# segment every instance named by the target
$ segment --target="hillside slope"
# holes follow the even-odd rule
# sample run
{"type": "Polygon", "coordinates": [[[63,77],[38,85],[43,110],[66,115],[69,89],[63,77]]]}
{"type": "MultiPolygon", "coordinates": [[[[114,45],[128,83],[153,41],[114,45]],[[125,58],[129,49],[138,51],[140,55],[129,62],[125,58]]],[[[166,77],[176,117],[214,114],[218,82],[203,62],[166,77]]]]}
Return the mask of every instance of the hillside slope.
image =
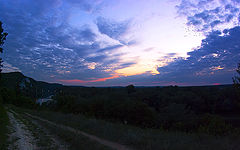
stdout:
{"type": "Polygon", "coordinates": [[[54,83],[50,83],[39,81],[37,81],[29,77],[25,76],[20,72],[13,72],[9,73],[2,73],[1,84],[1,86],[14,90],[19,89],[28,96],[37,98],[40,97],[47,97],[54,94],[56,90],[57,89],[63,86],[64,85],[54,83]]]}

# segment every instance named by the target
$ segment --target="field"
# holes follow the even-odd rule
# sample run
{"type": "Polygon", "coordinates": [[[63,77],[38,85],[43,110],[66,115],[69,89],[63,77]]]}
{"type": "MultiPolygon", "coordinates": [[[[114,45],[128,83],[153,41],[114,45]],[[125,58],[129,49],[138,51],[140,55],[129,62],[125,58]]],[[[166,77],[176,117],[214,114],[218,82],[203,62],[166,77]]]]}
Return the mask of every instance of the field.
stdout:
{"type": "Polygon", "coordinates": [[[109,149],[99,144],[99,142],[94,142],[85,136],[80,135],[71,133],[68,129],[58,128],[50,124],[44,122],[40,120],[30,117],[25,114],[26,113],[46,119],[50,121],[59,125],[63,125],[98,137],[104,139],[123,145],[130,149],[155,150],[163,149],[164,150],[177,150],[181,149],[188,150],[194,149],[195,150],[204,150],[211,149],[226,150],[233,149],[235,150],[240,149],[239,145],[240,139],[238,134],[234,135],[222,136],[215,136],[199,133],[187,133],[174,131],[166,131],[159,129],[144,129],[128,125],[113,123],[97,119],[89,118],[79,115],[67,114],[55,112],[45,111],[37,111],[10,106],[10,110],[14,110],[17,114],[25,118],[31,122],[33,120],[48,130],[54,135],[61,139],[65,143],[67,143],[72,146],[70,149],[76,149],[80,147],[86,150],[86,144],[88,149],[109,149]]]}

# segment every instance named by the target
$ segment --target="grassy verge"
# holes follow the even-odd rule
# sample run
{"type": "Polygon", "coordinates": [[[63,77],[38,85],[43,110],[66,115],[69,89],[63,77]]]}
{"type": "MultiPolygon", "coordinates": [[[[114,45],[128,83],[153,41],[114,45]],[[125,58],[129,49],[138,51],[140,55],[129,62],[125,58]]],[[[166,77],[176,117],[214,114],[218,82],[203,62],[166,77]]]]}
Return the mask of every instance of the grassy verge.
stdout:
{"type": "Polygon", "coordinates": [[[30,118],[17,114],[16,113],[11,111],[12,110],[8,110],[12,113],[13,113],[14,117],[22,123],[23,123],[26,128],[24,129],[27,130],[30,132],[34,139],[34,143],[32,144],[36,144],[37,147],[42,149],[49,150],[54,150],[58,149],[53,144],[53,142],[49,136],[40,128],[30,120],[30,118]]]}
{"type": "Polygon", "coordinates": [[[8,128],[7,127],[9,123],[9,120],[5,109],[1,104],[0,107],[0,149],[2,150],[7,149],[8,143],[7,145],[8,135],[7,137],[8,132],[8,128]]]}
{"type": "Polygon", "coordinates": [[[111,149],[107,147],[94,141],[90,140],[86,137],[85,136],[70,132],[70,131],[54,126],[38,120],[34,120],[30,117],[24,114],[22,109],[18,109],[15,107],[11,106],[16,113],[18,114],[14,114],[16,118],[17,118],[23,122],[26,127],[30,130],[34,137],[37,145],[40,148],[48,150],[56,150],[61,148],[65,149],[66,148],[70,150],[80,150],[78,149],[85,150],[109,150],[111,149]],[[56,142],[53,138],[58,140],[56,144],[56,142]]]}
{"type": "Polygon", "coordinates": [[[108,122],[101,120],[87,118],[80,115],[66,114],[54,112],[28,110],[18,109],[21,112],[27,112],[33,115],[36,115],[54,122],[60,124],[66,125],[74,128],[97,136],[101,138],[116,142],[127,146],[134,149],[145,150],[162,150],[160,149],[169,150],[182,150],[180,149],[189,150],[215,150],[219,150],[240,149],[240,135],[235,135],[222,137],[218,137],[207,135],[193,134],[189,134],[182,132],[173,132],[154,129],[143,129],[132,126],[113,123],[108,122]]]}
{"type": "Polygon", "coordinates": [[[67,130],[44,123],[38,122],[45,126],[51,133],[55,135],[63,141],[67,143],[68,143],[68,149],[71,150],[80,150],[78,149],[85,150],[111,150],[111,149],[105,146],[95,142],[95,141],[90,140],[86,137],[75,133],[73,133],[67,130]]]}

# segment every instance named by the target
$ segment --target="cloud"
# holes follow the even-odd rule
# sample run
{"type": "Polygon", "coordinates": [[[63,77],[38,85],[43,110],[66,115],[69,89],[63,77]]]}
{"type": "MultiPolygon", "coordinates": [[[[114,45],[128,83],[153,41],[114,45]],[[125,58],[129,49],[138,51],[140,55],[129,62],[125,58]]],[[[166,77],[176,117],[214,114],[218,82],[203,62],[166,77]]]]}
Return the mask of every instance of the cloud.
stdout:
{"type": "MultiPolygon", "coordinates": [[[[0,20],[3,21],[6,30],[9,34],[7,38],[5,46],[4,59],[9,65],[5,67],[11,66],[18,68],[25,74],[38,80],[53,81],[57,79],[75,79],[88,80],[91,78],[100,78],[109,77],[112,71],[112,70],[105,71],[109,63],[114,63],[121,67],[117,54],[109,56],[109,51],[113,51],[122,46],[115,42],[115,43],[110,40],[101,39],[99,33],[86,24],[80,28],[76,28],[69,25],[67,21],[69,12],[60,10],[64,7],[60,4],[66,1],[57,0],[48,0],[47,2],[33,1],[26,0],[22,3],[19,1],[3,1],[0,7],[0,14],[1,12],[0,20]],[[90,53],[95,55],[90,57],[90,53]]],[[[67,1],[70,4],[75,6],[72,7],[80,7],[80,4],[87,12],[87,6],[85,6],[86,1],[67,1]]],[[[64,5],[65,8],[68,5],[64,5]]]]}
{"type": "Polygon", "coordinates": [[[239,1],[235,0],[221,0],[223,1],[215,0],[194,0],[192,1],[182,0],[180,4],[176,6],[177,9],[179,14],[187,17],[187,25],[192,26],[198,31],[201,31],[208,32],[214,29],[220,29],[228,27],[233,27],[239,24],[239,19],[240,5],[239,1]]]}
{"type": "Polygon", "coordinates": [[[129,25],[129,21],[116,22],[116,21],[105,19],[107,18],[100,17],[96,19],[98,20],[97,21],[96,24],[98,28],[98,29],[101,33],[106,35],[114,39],[121,40],[120,38],[123,34],[127,32],[129,25]]]}
{"type": "MultiPolygon", "coordinates": [[[[174,61],[170,62],[165,66],[157,68],[160,74],[152,75],[147,72],[143,74],[130,76],[122,76],[118,78],[109,80],[103,83],[98,83],[95,85],[120,85],[125,86],[129,84],[150,86],[167,85],[178,85],[182,86],[201,85],[232,84],[232,77],[234,76],[237,65],[240,61],[240,27],[235,27],[230,29],[226,29],[223,31],[213,31],[202,40],[201,46],[192,51],[187,54],[190,55],[186,58],[175,58],[174,61]]],[[[170,53],[165,57],[168,58],[175,55],[174,53],[170,53]]]]}
{"type": "Polygon", "coordinates": [[[189,57],[185,59],[186,58],[179,58],[174,61],[166,66],[158,68],[158,70],[160,73],[159,77],[172,81],[182,82],[199,83],[203,82],[210,83],[231,83],[231,79],[235,71],[236,66],[240,59],[240,27],[235,27],[231,29],[227,29],[222,32],[220,31],[214,31],[209,34],[202,42],[201,46],[193,51],[188,53],[189,57]]]}
{"type": "Polygon", "coordinates": [[[79,8],[85,11],[90,13],[99,11],[100,7],[101,6],[102,6],[103,1],[101,0],[67,0],[67,4],[68,3],[73,7],[77,7],[79,10],[79,8]]]}
{"type": "MultiPolygon", "coordinates": [[[[161,17],[164,10],[152,19],[152,12],[143,12],[143,14],[134,18],[139,9],[133,11],[132,16],[119,14],[106,15],[103,13],[115,10],[123,11],[122,8],[126,8],[126,1],[119,2],[119,6],[112,7],[113,2],[108,4],[109,10],[98,13],[101,9],[103,2],[102,0],[68,0],[47,0],[43,2],[39,0],[34,1],[30,0],[26,0],[22,1],[18,0],[14,1],[2,0],[0,7],[0,19],[4,24],[4,28],[9,34],[6,41],[3,60],[7,62],[6,67],[22,71],[25,75],[30,76],[38,80],[75,82],[90,85],[113,85],[133,83],[137,85],[144,84],[157,84],[178,83],[182,85],[190,82],[195,83],[199,83],[205,80],[210,83],[212,79],[217,80],[213,83],[222,83],[231,80],[231,75],[234,70],[234,66],[237,62],[239,46],[239,28],[234,28],[227,30],[214,31],[208,34],[206,39],[202,40],[202,45],[194,51],[188,53],[189,58],[175,58],[181,55],[179,51],[167,51],[160,54],[159,51],[167,49],[172,43],[179,42],[178,46],[172,48],[176,49],[183,44],[177,38],[174,42],[174,38],[167,38],[173,41],[166,40],[165,44],[165,29],[168,33],[174,26],[161,30],[161,32],[156,32],[159,26],[152,26],[152,24],[164,23],[162,25],[168,26],[161,17]],[[132,76],[120,76],[116,71],[126,68],[133,72],[132,76]],[[156,70],[157,66],[162,66],[168,64],[167,66],[158,68],[160,75],[152,75],[151,70],[156,70]],[[141,73],[135,75],[134,69],[141,73]],[[156,34],[163,35],[161,40],[156,34]],[[148,13],[151,19],[145,19],[148,13]]],[[[192,1],[182,0],[182,2],[178,7],[178,13],[185,16],[189,26],[194,26],[199,31],[212,31],[225,24],[238,23],[239,19],[239,1],[229,0],[221,1],[221,4],[214,0],[190,0],[192,1]]],[[[150,2],[147,10],[152,11],[152,6],[150,2]]],[[[174,29],[173,36],[178,38],[178,34],[174,29]]],[[[145,6],[145,1],[140,4],[135,6],[145,6]]],[[[158,6],[153,10],[158,12],[158,6]]]]}
{"type": "Polygon", "coordinates": [[[21,72],[21,70],[19,68],[15,67],[10,64],[6,63],[8,62],[3,62],[3,65],[2,72],[21,72]]]}

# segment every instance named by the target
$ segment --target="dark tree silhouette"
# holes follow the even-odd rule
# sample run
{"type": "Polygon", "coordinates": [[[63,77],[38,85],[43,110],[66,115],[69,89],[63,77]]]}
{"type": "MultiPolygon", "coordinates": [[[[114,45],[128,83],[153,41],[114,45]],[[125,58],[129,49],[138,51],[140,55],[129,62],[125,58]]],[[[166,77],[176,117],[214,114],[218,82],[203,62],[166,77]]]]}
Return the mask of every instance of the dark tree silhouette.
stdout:
{"type": "Polygon", "coordinates": [[[238,65],[238,69],[237,67],[236,71],[238,74],[238,76],[233,77],[233,80],[234,86],[236,90],[237,98],[235,100],[238,108],[240,108],[240,62],[238,65]]]}
{"type": "MultiPolygon", "coordinates": [[[[0,20],[0,53],[4,52],[3,51],[2,45],[3,47],[4,41],[5,41],[8,34],[5,32],[4,31],[2,27],[2,23],[0,20]]],[[[0,74],[2,70],[1,67],[2,69],[2,61],[3,63],[2,58],[0,58],[0,74]]]]}
{"type": "Polygon", "coordinates": [[[126,87],[128,94],[134,93],[136,91],[134,85],[129,85],[126,87]]]}
{"type": "MultiPolygon", "coordinates": [[[[240,89],[240,76],[237,76],[233,77],[234,86],[238,89],[240,89]]],[[[239,75],[240,75],[240,64],[239,62],[238,66],[237,70],[236,70],[239,75]]]]}

